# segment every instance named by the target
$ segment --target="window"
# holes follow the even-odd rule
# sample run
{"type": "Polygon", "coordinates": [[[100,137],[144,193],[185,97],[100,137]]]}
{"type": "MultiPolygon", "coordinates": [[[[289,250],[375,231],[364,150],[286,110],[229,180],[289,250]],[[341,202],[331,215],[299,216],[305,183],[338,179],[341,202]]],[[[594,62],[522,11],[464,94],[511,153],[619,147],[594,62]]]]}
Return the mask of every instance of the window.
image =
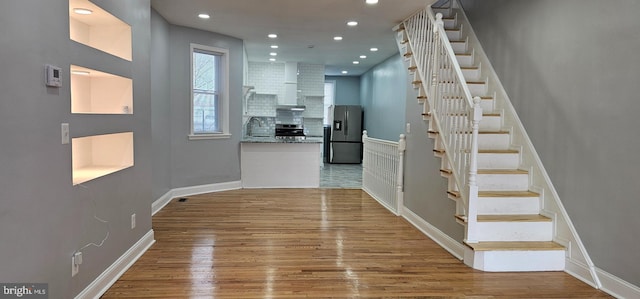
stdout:
{"type": "Polygon", "coordinates": [[[229,128],[229,120],[228,79],[228,50],[224,49],[193,44],[191,44],[191,126],[190,139],[203,139],[226,138],[230,137],[229,128]]]}

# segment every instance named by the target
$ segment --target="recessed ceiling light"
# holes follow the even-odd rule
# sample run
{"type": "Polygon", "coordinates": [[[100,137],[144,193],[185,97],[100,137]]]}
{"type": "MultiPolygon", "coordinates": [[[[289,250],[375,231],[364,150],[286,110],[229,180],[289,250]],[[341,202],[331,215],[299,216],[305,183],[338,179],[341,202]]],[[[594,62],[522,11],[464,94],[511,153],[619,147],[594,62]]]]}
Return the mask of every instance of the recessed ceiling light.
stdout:
{"type": "Polygon", "coordinates": [[[359,58],[364,59],[368,58],[367,57],[366,55],[360,55],[359,58]]]}
{"type": "Polygon", "coordinates": [[[357,61],[353,61],[353,64],[358,64],[361,62],[357,61]]]}
{"type": "Polygon", "coordinates": [[[269,61],[273,62],[277,60],[275,58],[271,58],[270,57],[269,61]]]}
{"type": "Polygon", "coordinates": [[[277,49],[280,47],[277,45],[271,45],[270,47],[273,49],[277,49]]]}
{"type": "Polygon", "coordinates": [[[73,11],[77,14],[84,15],[88,15],[92,14],[92,10],[84,8],[74,8],[73,11]]]}
{"type": "Polygon", "coordinates": [[[209,19],[210,17],[210,15],[205,13],[202,13],[198,14],[198,17],[202,19],[209,19]]]}
{"type": "Polygon", "coordinates": [[[377,4],[378,2],[378,0],[366,0],[365,2],[368,4],[377,4]]]}
{"type": "Polygon", "coordinates": [[[378,51],[378,48],[377,48],[373,47],[375,48],[370,48],[371,53],[372,52],[374,52],[378,51]]]}
{"type": "Polygon", "coordinates": [[[71,73],[71,74],[78,75],[88,75],[91,73],[87,71],[72,70],[71,73]]]}
{"type": "Polygon", "coordinates": [[[277,56],[277,53],[276,52],[272,52],[268,54],[271,56],[277,56]]]}
{"type": "Polygon", "coordinates": [[[278,37],[277,34],[275,34],[271,33],[273,34],[268,34],[268,37],[273,39],[278,37]]]}
{"type": "Polygon", "coordinates": [[[336,36],[332,38],[336,41],[340,41],[344,38],[341,36],[336,36]]]}
{"type": "Polygon", "coordinates": [[[349,26],[357,26],[358,24],[358,22],[356,21],[348,21],[347,24],[349,26]]]}
{"type": "Polygon", "coordinates": [[[344,70],[340,73],[345,74],[349,73],[347,72],[349,71],[344,70]]]}

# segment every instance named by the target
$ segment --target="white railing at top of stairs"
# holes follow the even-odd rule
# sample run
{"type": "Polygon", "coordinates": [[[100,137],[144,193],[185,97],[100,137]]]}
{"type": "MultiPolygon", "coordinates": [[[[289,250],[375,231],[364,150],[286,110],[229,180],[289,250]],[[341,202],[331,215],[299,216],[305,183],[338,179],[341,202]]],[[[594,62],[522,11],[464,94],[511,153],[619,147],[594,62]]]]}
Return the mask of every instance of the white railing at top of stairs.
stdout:
{"type": "Polygon", "coordinates": [[[426,92],[429,112],[435,123],[439,137],[442,142],[453,179],[464,205],[467,223],[465,233],[465,243],[477,243],[476,233],[478,188],[476,183],[477,169],[478,137],[479,123],[482,117],[482,111],[479,97],[473,98],[469,90],[444,28],[441,13],[434,16],[432,8],[428,7],[403,21],[404,29],[413,65],[426,92]]]}

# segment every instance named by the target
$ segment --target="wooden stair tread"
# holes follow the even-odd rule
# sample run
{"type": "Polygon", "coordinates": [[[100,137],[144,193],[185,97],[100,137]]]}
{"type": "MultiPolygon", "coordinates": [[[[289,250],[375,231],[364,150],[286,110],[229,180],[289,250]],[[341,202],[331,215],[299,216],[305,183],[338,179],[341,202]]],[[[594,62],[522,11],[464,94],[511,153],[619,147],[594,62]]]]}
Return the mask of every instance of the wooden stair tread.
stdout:
{"type": "Polygon", "coordinates": [[[408,52],[404,54],[404,57],[409,57],[413,55],[413,53],[412,52],[408,52]]]}
{"type": "Polygon", "coordinates": [[[475,251],[516,251],[514,250],[523,251],[532,251],[555,250],[565,250],[565,247],[557,243],[550,241],[512,241],[508,242],[491,242],[465,243],[465,245],[469,247],[475,251]]]}
{"type": "Polygon", "coordinates": [[[477,218],[478,222],[551,222],[553,219],[537,214],[523,214],[521,215],[478,215],[477,218]]]}
{"type": "Polygon", "coordinates": [[[478,172],[478,174],[527,174],[528,172],[527,170],[515,169],[480,169],[476,172],[478,172]]]}
{"type": "MultiPolygon", "coordinates": [[[[537,214],[521,214],[519,215],[477,215],[477,222],[551,222],[553,219],[537,214]]],[[[467,223],[467,216],[463,215],[455,215],[455,218],[463,222],[467,223]]]]}
{"type": "Polygon", "coordinates": [[[493,154],[510,154],[519,153],[519,151],[517,150],[513,150],[509,149],[505,150],[489,149],[481,149],[483,150],[478,150],[478,153],[493,154]]]}
{"type": "MultiPolygon", "coordinates": [[[[531,191],[479,191],[477,196],[481,197],[537,197],[541,194],[531,191]]],[[[447,191],[447,193],[455,197],[459,197],[460,195],[459,191],[447,191]]]]}
{"type": "Polygon", "coordinates": [[[417,68],[417,66],[412,66],[408,67],[408,70],[416,70],[417,68]]]}
{"type": "Polygon", "coordinates": [[[413,83],[411,84],[420,84],[423,82],[420,80],[416,80],[411,82],[413,83]]]}

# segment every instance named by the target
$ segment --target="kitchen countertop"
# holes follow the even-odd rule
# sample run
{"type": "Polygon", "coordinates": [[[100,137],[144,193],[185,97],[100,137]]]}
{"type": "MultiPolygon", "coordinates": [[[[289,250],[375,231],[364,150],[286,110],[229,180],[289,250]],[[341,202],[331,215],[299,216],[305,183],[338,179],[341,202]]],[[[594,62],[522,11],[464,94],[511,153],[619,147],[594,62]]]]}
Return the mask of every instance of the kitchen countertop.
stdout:
{"type": "Polygon", "coordinates": [[[307,137],[306,139],[302,140],[294,140],[278,139],[272,136],[266,137],[248,137],[244,136],[240,143],[322,143],[324,138],[320,137],[307,137]]]}

